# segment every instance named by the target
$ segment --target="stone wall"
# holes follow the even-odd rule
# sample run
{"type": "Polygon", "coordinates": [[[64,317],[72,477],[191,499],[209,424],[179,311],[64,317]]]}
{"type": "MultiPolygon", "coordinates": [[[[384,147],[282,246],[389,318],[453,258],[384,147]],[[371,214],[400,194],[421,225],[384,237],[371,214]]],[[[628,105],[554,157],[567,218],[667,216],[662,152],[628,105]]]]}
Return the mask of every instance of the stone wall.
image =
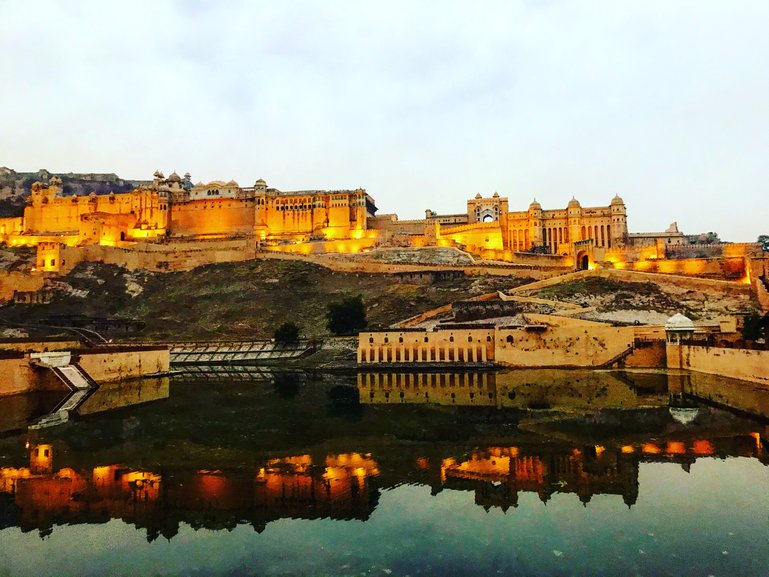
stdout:
{"type": "Polygon", "coordinates": [[[668,344],[667,349],[667,367],[673,369],[683,369],[758,383],[769,387],[769,351],[710,347],[705,346],[668,344]]]}
{"type": "Polygon", "coordinates": [[[77,349],[82,346],[81,342],[76,340],[60,340],[56,339],[46,340],[36,340],[14,339],[0,342],[0,350],[5,351],[28,352],[42,352],[72,350],[77,349]]]}
{"type": "Polygon", "coordinates": [[[24,354],[21,353],[13,355],[3,354],[0,358],[0,396],[17,394],[29,392],[33,389],[37,381],[37,377],[24,354]]]}
{"type": "Polygon", "coordinates": [[[145,376],[151,374],[168,372],[170,364],[170,354],[167,347],[133,347],[129,349],[118,349],[112,348],[103,350],[97,349],[78,351],[76,362],[97,382],[105,382],[118,381],[145,376]]]}
{"type": "Polygon", "coordinates": [[[733,256],[735,257],[707,258],[665,259],[642,260],[631,262],[625,262],[621,261],[613,263],[614,268],[618,269],[644,272],[708,277],[723,279],[742,279],[745,275],[745,259],[741,256],[733,256]]]}
{"type": "Polygon", "coordinates": [[[10,300],[13,296],[15,291],[36,291],[42,289],[44,285],[44,276],[37,274],[32,274],[15,271],[11,272],[0,272],[0,301],[5,301],[10,300]]]}
{"type": "Polygon", "coordinates": [[[175,241],[160,243],[141,243],[129,248],[123,248],[100,245],[90,245],[79,247],[61,246],[62,273],[66,273],[82,262],[100,262],[117,265],[130,270],[146,270],[164,272],[189,270],[203,265],[226,262],[235,262],[253,259],[256,255],[255,244],[251,239],[220,239],[185,241],[175,241]]]}
{"type": "MultiPolygon", "coordinates": [[[[666,366],[666,346],[664,340],[651,341],[640,341],[636,340],[632,353],[620,362],[620,366],[627,368],[662,368],[666,366]]],[[[662,338],[664,339],[664,333],[662,338]]]]}
{"type": "Polygon", "coordinates": [[[513,316],[517,314],[522,310],[520,306],[517,302],[499,300],[489,301],[467,300],[469,301],[457,301],[452,304],[452,309],[454,313],[454,320],[458,322],[474,321],[475,320],[508,316],[513,316]]]}
{"type": "Polygon", "coordinates": [[[499,328],[496,332],[495,351],[494,355],[497,363],[510,366],[523,367],[594,367],[605,366],[625,353],[631,352],[635,341],[634,327],[614,327],[605,324],[554,316],[527,314],[532,326],[520,328],[499,328]]]}

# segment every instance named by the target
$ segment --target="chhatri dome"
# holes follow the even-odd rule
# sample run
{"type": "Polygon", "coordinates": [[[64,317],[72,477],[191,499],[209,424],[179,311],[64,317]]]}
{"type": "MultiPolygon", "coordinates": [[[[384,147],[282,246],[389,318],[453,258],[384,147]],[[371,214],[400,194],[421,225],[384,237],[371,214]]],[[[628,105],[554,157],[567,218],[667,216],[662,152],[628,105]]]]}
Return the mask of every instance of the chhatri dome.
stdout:
{"type": "Polygon", "coordinates": [[[538,202],[535,197],[533,201],[530,205],[528,210],[532,210],[537,209],[537,210],[541,209],[541,206],[539,202],[538,202]]]}
{"type": "Polygon", "coordinates": [[[682,332],[691,332],[696,329],[692,320],[680,313],[676,313],[673,317],[669,318],[665,325],[665,331],[682,332]]]}
{"type": "Polygon", "coordinates": [[[475,196],[475,199],[479,199],[478,200],[482,199],[482,195],[479,193],[478,192],[475,196]]]}
{"type": "Polygon", "coordinates": [[[574,197],[572,197],[567,206],[567,208],[581,208],[581,205],[579,201],[574,197]]]}
{"type": "Polygon", "coordinates": [[[615,194],[610,204],[611,205],[624,205],[624,202],[622,198],[615,194]]]}
{"type": "Polygon", "coordinates": [[[174,171],[169,175],[168,180],[170,182],[179,182],[181,181],[181,177],[174,171]]]}

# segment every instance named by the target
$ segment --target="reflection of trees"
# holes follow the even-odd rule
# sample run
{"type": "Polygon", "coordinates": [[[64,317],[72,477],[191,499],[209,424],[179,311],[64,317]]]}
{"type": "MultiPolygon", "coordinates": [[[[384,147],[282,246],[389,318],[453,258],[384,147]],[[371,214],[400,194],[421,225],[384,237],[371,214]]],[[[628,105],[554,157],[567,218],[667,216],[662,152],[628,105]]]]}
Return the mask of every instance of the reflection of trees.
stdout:
{"type": "Polygon", "coordinates": [[[277,393],[284,399],[291,399],[297,396],[300,390],[302,382],[302,374],[295,372],[276,372],[274,375],[274,386],[277,393]]]}
{"type": "Polygon", "coordinates": [[[362,409],[358,389],[353,387],[342,385],[336,385],[330,388],[327,393],[328,403],[328,415],[356,421],[360,420],[362,416],[362,409]]]}

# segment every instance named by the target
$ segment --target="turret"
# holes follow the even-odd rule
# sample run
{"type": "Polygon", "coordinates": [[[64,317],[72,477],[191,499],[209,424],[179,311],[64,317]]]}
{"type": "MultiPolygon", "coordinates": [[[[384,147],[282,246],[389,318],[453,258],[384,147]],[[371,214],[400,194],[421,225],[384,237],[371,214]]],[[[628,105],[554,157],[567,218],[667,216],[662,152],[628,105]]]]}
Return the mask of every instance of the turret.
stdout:
{"type": "Polygon", "coordinates": [[[542,246],[543,242],[542,229],[542,208],[535,198],[530,205],[528,211],[529,231],[531,246],[526,248],[529,250],[534,247],[542,246]]]}
{"type": "Polygon", "coordinates": [[[627,216],[626,207],[622,198],[617,195],[615,195],[610,204],[611,216],[612,223],[611,227],[612,245],[621,244],[625,242],[628,233],[627,222],[627,216]]]}
{"type": "Polygon", "coordinates": [[[573,197],[567,206],[568,223],[569,231],[569,238],[571,242],[574,242],[582,239],[582,212],[581,205],[577,199],[573,197]]]}

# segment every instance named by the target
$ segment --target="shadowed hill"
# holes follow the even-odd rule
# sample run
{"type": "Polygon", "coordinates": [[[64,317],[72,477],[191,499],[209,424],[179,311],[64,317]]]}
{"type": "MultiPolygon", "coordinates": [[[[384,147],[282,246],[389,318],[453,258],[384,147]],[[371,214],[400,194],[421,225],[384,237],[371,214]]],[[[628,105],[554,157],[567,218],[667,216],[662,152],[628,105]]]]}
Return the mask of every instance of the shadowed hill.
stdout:
{"type": "Polygon", "coordinates": [[[444,304],[500,289],[508,289],[531,280],[506,277],[467,277],[437,282],[431,285],[398,283],[391,275],[335,272],[317,265],[297,261],[255,260],[205,266],[187,272],[167,273],[130,272],[115,266],[91,263],[79,265],[68,275],[52,282],[55,292],[52,303],[45,305],[14,305],[3,309],[0,317],[19,322],[32,322],[54,315],[79,315],[132,318],[147,323],[141,338],[166,339],[255,339],[270,338],[276,328],[286,321],[296,322],[307,337],[327,334],[325,314],[328,303],[359,294],[363,296],[369,326],[387,326],[397,321],[444,304]]]}

